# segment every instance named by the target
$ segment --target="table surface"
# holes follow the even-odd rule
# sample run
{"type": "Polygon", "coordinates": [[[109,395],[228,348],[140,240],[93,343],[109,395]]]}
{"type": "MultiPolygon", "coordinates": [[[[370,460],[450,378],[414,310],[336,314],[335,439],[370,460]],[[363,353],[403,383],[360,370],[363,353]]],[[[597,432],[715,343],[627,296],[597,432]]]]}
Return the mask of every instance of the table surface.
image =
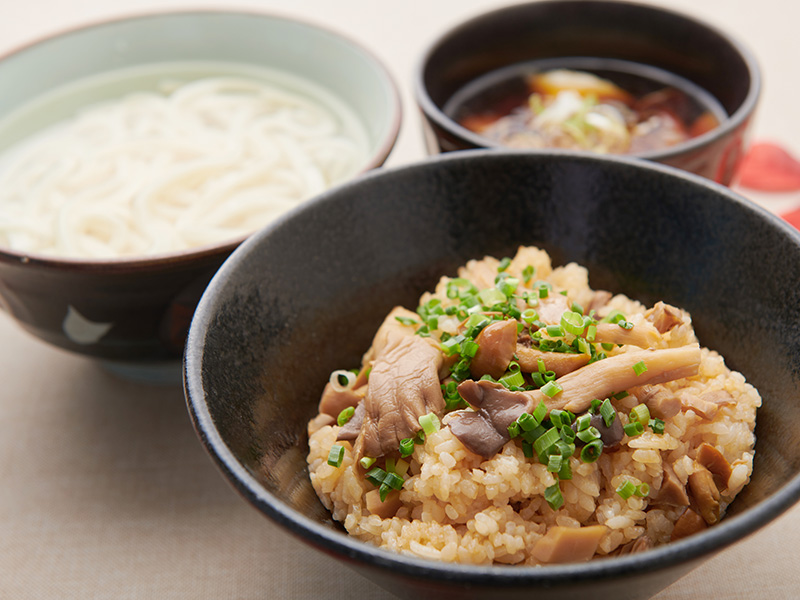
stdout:
{"type": "MultiPolygon", "coordinates": [[[[4,314],[0,315],[0,597],[17,600],[47,598],[183,599],[256,598],[319,599],[357,598],[390,599],[392,595],[289,536],[240,499],[212,464],[193,431],[180,388],[148,386],[120,380],[93,361],[52,348],[27,335],[4,314]]],[[[368,47],[387,65],[399,85],[405,111],[403,127],[389,166],[424,158],[420,119],[412,97],[412,76],[420,51],[440,32],[463,19],[503,3],[485,0],[378,2],[367,0],[310,1],[238,0],[236,6],[295,16],[338,30],[368,47]]],[[[800,151],[800,121],[795,113],[798,93],[796,24],[800,18],[800,4],[777,0],[657,0],[708,21],[739,37],[756,54],[764,72],[763,94],[755,124],[755,139],[777,141],[800,151]]],[[[656,596],[657,600],[700,599],[797,598],[800,585],[800,504],[756,534],[722,552],[656,596]]],[[[224,5],[174,0],[25,0],[0,0],[0,53],[64,27],[111,16],[178,7],[219,7],[224,5]]],[[[750,197],[772,209],[800,201],[798,195],[750,197]]]]}

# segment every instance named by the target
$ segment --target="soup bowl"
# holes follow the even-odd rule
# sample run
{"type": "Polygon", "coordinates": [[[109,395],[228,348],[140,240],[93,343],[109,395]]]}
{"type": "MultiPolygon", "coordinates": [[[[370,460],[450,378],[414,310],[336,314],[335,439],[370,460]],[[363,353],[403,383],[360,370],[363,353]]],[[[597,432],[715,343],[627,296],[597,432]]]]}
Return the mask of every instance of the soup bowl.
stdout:
{"type": "Polygon", "coordinates": [[[224,476],[248,503],[293,534],[403,598],[608,598],[647,599],[726,546],[764,526],[800,498],[800,452],[785,440],[800,434],[800,256],[800,232],[722,186],[680,170],[635,159],[574,154],[477,150],[444,154],[421,163],[370,174],[327,193],[251,237],[225,262],[204,293],[193,319],[185,350],[184,391],[198,436],[224,476]],[[763,405],[757,416],[755,464],[751,482],[735,500],[721,523],[693,536],[640,553],[582,563],[538,566],[475,566],[440,562],[387,551],[348,536],[318,500],[309,478],[307,422],[316,415],[321,393],[333,370],[358,363],[388,311],[396,305],[416,307],[419,295],[471,258],[511,256],[519,245],[535,245],[548,251],[555,265],[576,261],[588,267],[591,287],[624,293],[649,305],[660,299],[690,311],[700,343],[718,351],[762,393],[763,405]]]}
{"type": "MultiPolygon", "coordinates": [[[[300,21],[261,13],[201,10],[135,16],[81,27],[38,40],[0,59],[0,153],[92,105],[141,91],[153,91],[170,72],[170,64],[198,65],[197,71],[221,76],[216,64],[232,65],[248,74],[251,69],[279,71],[324,91],[357,116],[365,138],[364,159],[353,176],[383,164],[399,133],[401,109],[397,88],[386,69],[370,52],[338,34],[300,21]]],[[[119,258],[78,258],[39,254],[0,246],[0,306],[27,331],[57,347],[101,359],[121,373],[158,375],[162,365],[179,383],[181,354],[193,309],[210,277],[245,236],[183,250],[119,258]]]]}
{"type": "Polygon", "coordinates": [[[424,117],[423,124],[427,149],[431,153],[474,148],[498,148],[500,144],[463,126],[453,109],[453,101],[459,97],[469,97],[469,88],[482,78],[492,77],[528,64],[537,69],[568,68],[598,72],[607,70],[628,81],[637,81],[640,76],[679,89],[685,84],[712,98],[719,112],[719,124],[711,130],[669,147],[636,152],[637,157],[675,166],[727,185],[732,179],[747,146],[750,127],[761,89],[760,71],[754,56],[742,43],[714,26],[668,9],[627,2],[579,0],[551,0],[510,6],[479,15],[450,29],[431,42],[420,59],[414,81],[416,99],[424,117]]]}

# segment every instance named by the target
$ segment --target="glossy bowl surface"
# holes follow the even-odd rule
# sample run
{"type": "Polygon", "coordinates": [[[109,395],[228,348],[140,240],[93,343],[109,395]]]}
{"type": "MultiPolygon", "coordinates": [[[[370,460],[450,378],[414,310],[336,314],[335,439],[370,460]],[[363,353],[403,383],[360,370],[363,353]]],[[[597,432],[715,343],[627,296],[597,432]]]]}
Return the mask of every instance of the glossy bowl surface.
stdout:
{"type": "MultiPolygon", "coordinates": [[[[0,150],[72,114],[82,106],[135,91],[140,80],[108,78],[108,85],[88,88],[72,87],[75,82],[129,68],[183,61],[225,62],[280,70],[310,81],[336,95],[361,119],[368,137],[368,157],[362,171],[382,165],[390,152],[400,129],[401,109],[397,88],[387,70],[371,53],[338,34],[297,20],[260,13],[201,10],[140,15],[74,29],[32,43],[0,59],[0,150]],[[62,100],[38,109],[42,96],[65,85],[62,100]]],[[[52,258],[0,248],[0,305],[29,332],[61,348],[107,360],[117,368],[133,372],[164,361],[177,363],[175,372],[180,380],[179,362],[194,307],[211,276],[242,239],[233,239],[223,243],[175,253],[127,259],[92,260],[52,258]]]]}
{"type": "Polygon", "coordinates": [[[800,451],[787,441],[800,435],[800,232],[720,185],[675,169],[639,160],[564,153],[541,154],[492,150],[442,154],[419,164],[373,173],[322,196],[247,240],[228,260],[213,279],[198,306],[186,344],[184,382],[188,405],[200,439],[227,479],[255,508],[294,534],[404,598],[606,598],[633,599],[649,597],[722,548],[765,525],[800,498],[800,451]],[[321,392],[332,370],[359,362],[384,316],[397,304],[415,308],[420,294],[470,258],[512,256],[519,244],[539,245],[550,253],[555,265],[575,261],[589,268],[591,287],[625,293],[649,305],[660,299],[689,310],[701,343],[722,352],[731,368],[742,371],[764,396],[757,419],[755,468],[751,482],[731,506],[725,521],[701,534],[639,554],[587,563],[538,567],[475,567],[426,561],[384,551],[347,536],[320,503],[311,486],[306,465],[308,420],[315,415],[321,392]]]}
{"type": "Polygon", "coordinates": [[[499,148],[498,144],[461,126],[444,112],[446,104],[463,86],[488,73],[523,62],[571,58],[596,61],[599,69],[608,61],[629,61],[643,66],[642,75],[651,67],[682,77],[714,96],[729,116],[712,131],[667,149],[639,154],[635,156],[678,167],[727,185],[731,182],[748,142],[748,134],[761,89],[760,69],[752,53],[737,40],[714,26],[665,8],[613,0],[546,0],[509,6],[477,16],[446,31],[430,44],[419,61],[414,80],[416,99],[423,114],[424,135],[429,153],[475,148],[499,148]]]}

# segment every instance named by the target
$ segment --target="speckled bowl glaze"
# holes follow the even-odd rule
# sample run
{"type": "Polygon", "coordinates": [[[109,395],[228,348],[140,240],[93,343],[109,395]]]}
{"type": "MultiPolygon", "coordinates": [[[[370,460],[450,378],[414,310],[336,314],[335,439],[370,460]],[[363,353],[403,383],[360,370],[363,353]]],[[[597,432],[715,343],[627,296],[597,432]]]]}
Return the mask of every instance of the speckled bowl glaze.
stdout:
{"type": "Polygon", "coordinates": [[[800,232],[720,185],[675,169],[638,160],[563,153],[539,154],[479,150],[448,154],[402,168],[373,173],[326,194],[248,240],[222,266],[199,303],[186,344],[184,380],[188,406],[200,439],[227,479],[255,508],[306,542],[335,557],[400,597],[441,599],[512,598],[526,599],[648,598],[716,552],[768,523],[800,498],[800,452],[786,441],[800,435],[800,232]],[[479,567],[426,561],[381,550],[347,536],[321,505],[311,486],[306,465],[308,420],[315,415],[320,395],[332,369],[359,362],[383,318],[394,305],[416,306],[419,295],[470,258],[512,255],[519,244],[536,244],[551,253],[555,265],[575,261],[589,268],[591,286],[625,293],[650,305],[659,299],[690,310],[700,342],[721,352],[764,395],[757,421],[757,447],[752,481],[731,506],[724,522],[692,537],[642,553],[585,563],[538,567],[479,567]]]}
{"type": "Polygon", "coordinates": [[[714,26],[664,8],[612,0],[550,0],[509,6],[477,16],[452,28],[433,41],[424,52],[416,71],[414,84],[417,102],[424,116],[423,124],[427,148],[430,153],[473,148],[498,148],[498,144],[463,127],[446,114],[444,108],[457,91],[484,74],[522,62],[569,57],[596,59],[596,68],[601,68],[602,60],[623,60],[660,69],[692,82],[716,98],[729,116],[712,131],[665,150],[636,154],[637,157],[675,166],[727,185],[731,182],[747,144],[747,136],[760,93],[760,72],[755,58],[742,44],[714,26]]]}
{"type": "MultiPolygon", "coordinates": [[[[82,106],[135,91],[136,80],[112,80],[108,86],[68,94],[47,109],[30,109],[42,94],[75,81],[129,67],[178,61],[222,61],[284,71],[313,82],[337,96],[362,120],[370,144],[363,171],[382,165],[391,150],[399,132],[401,109],[397,88],[387,71],[371,53],[338,34],[296,20],[259,13],[196,11],[144,15],[86,26],[43,39],[0,58],[0,150],[61,119],[66,118],[82,106]],[[22,110],[26,118],[6,118],[22,110]]],[[[137,376],[165,362],[172,363],[176,381],[180,381],[180,359],[192,312],[208,280],[242,238],[220,244],[167,255],[105,260],[56,259],[0,249],[0,305],[29,332],[61,348],[99,358],[117,370],[137,376]]]]}

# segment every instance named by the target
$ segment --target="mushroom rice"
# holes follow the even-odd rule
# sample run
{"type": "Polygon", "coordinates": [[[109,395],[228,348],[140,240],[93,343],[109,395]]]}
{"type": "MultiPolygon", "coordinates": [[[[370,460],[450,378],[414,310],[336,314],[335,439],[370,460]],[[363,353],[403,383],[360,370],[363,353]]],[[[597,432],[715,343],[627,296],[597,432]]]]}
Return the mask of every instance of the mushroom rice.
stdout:
{"type": "Polygon", "coordinates": [[[469,564],[541,564],[579,561],[642,550],[693,534],[717,523],[734,497],[748,482],[753,468],[755,415],[762,398],[740,373],[728,369],[719,353],[699,346],[688,312],[660,302],[649,308],[627,297],[589,288],[587,269],[573,263],[553,269],[546,251],[522,246],[513,259],[486,258],[468,262],[454,278],[443,276],[433,293],[423,294],[416,312],[397,306],[382,324],[358,369],[335,371],[322,395],[318,416],[309,423],[309,473],[319,498],[351,535],[384,548],[418,557],[469,564]]]}

